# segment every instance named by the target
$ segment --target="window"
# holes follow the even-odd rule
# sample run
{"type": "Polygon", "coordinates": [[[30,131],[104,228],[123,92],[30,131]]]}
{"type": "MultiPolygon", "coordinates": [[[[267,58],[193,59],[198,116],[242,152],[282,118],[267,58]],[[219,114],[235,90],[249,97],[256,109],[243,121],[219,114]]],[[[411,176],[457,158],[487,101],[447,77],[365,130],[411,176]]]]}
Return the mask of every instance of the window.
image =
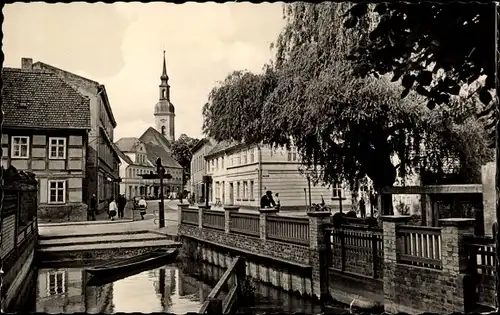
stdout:
{"type": "Polygon", "coordinates": [[[12,137],[11,157],[14,158],[28,158],[29,156],[29,137],[25,136],[16,136],[12,137]]]}
{"type": "Polygon", "coordinates": [[[332,197],[335,198],[345,197],[343,193],[343,190],[340,184],[335,184],[332,190],[332,197]]]}
{"type": "Polygon", "coordinates": [[[52,180],[54,181],[49,181],[49,203],[56,204],[64,204],[65,202],[65,181],[63,180],[52,180]]]}
{"type": "Polygon", "coordinates": [[[237,199],[241,198],[240,197],[240,192],[241,188],[240,184],[242,183],[238,182],[237,185],[237,199]]]}
{"type": "Polygon", "coordinates": [[[237,155],[237,165],[241,165],[241,158],[242,152],[238,152],[237,155]]]}
{"type": "Polygon", "coordinates": [[[243,183],[243,198],[247,199],[248,197],[248,182],[246,181],[244,182],[243,183]]]}
{"type": "Polygon", "coordinates": [[[224,167],[224,157],[222,157],[221,160],[221,168],[223,171],[224,167]]]}
{"type": "Polygon", "coordinates": [[[249,163],[253,163],[254,161],[254,151],[256,151],[252,148],[249,152],[250,156],[249,159],[250,159],[249,163]]]}
{"type": "Polygon", "coordinates": [[[58,138],[53,137],[49,138],[49,158],[52,159],[65,159],[66,157],[66,138],[58,138]]]}
{"type": "Polygon", "coordinates": [[[161,129],[161,133],[164,137],[165,135],[165,126],[162,126],[161,129]]]}
{"type": "Polygon", "coordinates": [[[288,149],[288,159],[286,160],[291,161],[297,161],[297,149],[296,147],[292,147],[289,151],[288,149]]]}
{"type": "Polygon", "coordinates": [[[242,151],[242,164],[247,164],[247,151],[242,151]]]}
{"type": "Polygon", "coordinates": [[[50,296],[61,294],[66,292],[66,281],[65,272],[63,271],[51,271],[47,273],[47,295],[50,296]]]}
{"type": "Polygon", "coordinates": [[[250,199],[254,199],[254,181],[250,181],[250,199]]]}

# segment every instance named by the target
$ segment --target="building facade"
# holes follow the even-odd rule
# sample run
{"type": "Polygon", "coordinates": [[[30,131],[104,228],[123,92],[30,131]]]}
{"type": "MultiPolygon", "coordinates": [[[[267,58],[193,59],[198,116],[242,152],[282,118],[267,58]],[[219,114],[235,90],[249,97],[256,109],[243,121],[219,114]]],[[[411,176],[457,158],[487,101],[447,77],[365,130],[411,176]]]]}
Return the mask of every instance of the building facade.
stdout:
{"type": "MultiPolygon", "coordinates": [[[[243,208],[256,209],[260,208],[260,199],[268,190],[279,195],[282,210],[305,210],[309,203],[309,187],[307,177],[299,171],[301,166],[296,148],[287,149],[273,149],[267,146],[260,146],[228,143],[224,142],[215,145],[211,151],[205,156],[207,173],[212,177],[212,181],[209,198],[210,203],[214,204],[218,202],[222,204],[237,205],[243,208]]],[[[329,188],[325,186],[315,186],[311,184],[311,203],[322,203],[322,198],[335,212],[340,206],[338,200],[339,195],[343,198],[342,203],[345,212],[351,209],[351,193],[342,187],[329,188]]]]}
{"type": "Polygon", "coordinates": [[[106,91],[105,86],[97,82],[77,75],[41,62],[37,62],[32,66],[36,70],[49,72],[54,74],[76,89],[90,100],[91,128],[88,135],[88,145],[86,155],[86,175],[83,195],[86,203],[94,193],[99,201],[99,209],[101,210],[107,206],[108,202],[111,197],[116,197],[119,191],[119,167],[120,159],[113,145],[114,137],[114,129],[117,125],[111,107],[106,91]]]}
{"type": "Polygon", "coordinates": [[[170,87],[168,83],[169,78],[167,74],[166,65],[165,53],[164,51],[163,62],[163,66],[161,78],[161,83],[159,87],[159,100],[155,107],[154,115],[155,117],[155,125],[157,130],[170,141],[175,141],[175,109],[173,105],[170,100],[170,87]]]}
{"type": "Polygon", "coordinates": [[[208,138],[204,138],[199,141],[191,150],[192,156],[190,170],[191,168],[190,182],[191,186],[190,187],[191,192],[195,194],[196,201],[203,202],[205,197],[205,190],[203,180],[203,176],[207,176],[206,167],[207,164],[205,160],[205,156],[211,151],[214,145],[214,141],[208,138]]]}
{"type": "Polygon", "coordinates": [[[34,173],[38,182],[38,218],[42,220],[61,221],[78,221],[86,219],[85,197],[83,193],[85,182],[85,165],[90,125],[90,100],[64,81],[54,74],[34,70],[32,60],[27,58],[22,58],[22,69],[2,68],[3,87],[2,92],[2,109],[4,113],[2,136],[2,165],[5,169],[12,165],[19,170],[29,171],[34,173]]]}
{"type": "Polygon", "coordinates": [[[171,192],[179,193],[182,189],[182,168],[176,161],[171,158],[170,154],[161,147],[150,143],[145,143],[136,138],[128,137],[119,140],[116,145],[121,152],[120,155],[121,160],[120,171],[120,176],[122,179],[120,186],[120,193],[125,195],[129,200],[136,196],[143,196],[151,198],[155,198],[159,196],[159,188],[160,186],[159,179],[149,179],[143,178],[144,175],[157,174],[155,160],[160,157],[165,168],[166,172],[173,177],[170,179],[164,179],[163,183],[164,189],[164,193],[167,197],[171,192]]]}

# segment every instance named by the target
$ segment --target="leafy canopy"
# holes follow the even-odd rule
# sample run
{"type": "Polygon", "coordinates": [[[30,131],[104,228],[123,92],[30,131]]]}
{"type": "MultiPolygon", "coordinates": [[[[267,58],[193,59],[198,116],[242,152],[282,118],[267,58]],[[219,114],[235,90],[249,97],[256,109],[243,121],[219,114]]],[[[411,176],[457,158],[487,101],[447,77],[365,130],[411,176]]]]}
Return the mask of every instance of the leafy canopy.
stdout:
{"type": "Polygon", "coordinates": [[[493,3],[465,3],[451,2],[445,4],[426,2],[416,4],[402,3],[381,3],[376,5],[358,4],[352,7],[345,22],[346,28],[365,29],[365,20],[370,16],[373,28],[369,33],[368,39],[353,49],[349,58],[356,64],[354,74],[363,77],[369,74],[379,75],[391,74],[393,81],[400,80],[404,88],[403,97],[412,89],[428,99],[428,108],[448,103],[453,96],[458,96],[461,90],[482,77],[486,79],[479,89],[473,91],[486,106],[493,100],[490,92],[495,86],[495,62],[494,57],[496,36],[494,32],[494,24],[496,16],[493,3]]]}
{"type": "Polygon", "coordinates": [[[191,150],[196,144],[199,140],[195,138],[191,138],[185,134],[181,134],[178,139],[173,142],[171,146],[172,155],[177,162],[183,167],[183,184],[186,184],[190,177],[190,165],[192,157],[191,150]]]}
{"type": "Polygon", "coordinates": [[[361,21],[366,27],[347,31],[343,25],[343,16],[350,4],[335,3],[307,4],[298,2],[286,5],[284,11],[287,24],[275,43],[276,58],[274,62],[265,66],[262,73],[256,74],[245,71],[237,71],[231,74],[218,86],[211,91],[208,102],[204,107],[204,132],[219,141],[228,140],[277,146],[290,146],[292,139],[315,182],[336,183],[346,179],[354,189],[361,178],[370,177],[376,187],[393,186],[398,170],[402,177],[417,166],[424,164],[429,167],[440,168],[442,156],[457,156],[476,168],[481,164],[488,153],[482,135],[482,130],[472,115],[476,109],[476,104],[471,100],[454,99],[454,103],[462,104],[460,111],[448,106],[432,111],[425,106],[425,100],[414,93],[401,101],[401,87],[389,81],[387,77],[357,77],[352,75],[352,64],[345,59],[352,47],[365,41],[371,24],[368,18],[361,21]],[[412,138],[415,144],[425,140],[427,154],[420,154],[420,145],[412,145],[412,138]],[[391,157],[396,153],[401,161],[398,166],[393,165],[391,157]],[[471,139],[468,146],[460,145],[464,138],[471,139]]]}

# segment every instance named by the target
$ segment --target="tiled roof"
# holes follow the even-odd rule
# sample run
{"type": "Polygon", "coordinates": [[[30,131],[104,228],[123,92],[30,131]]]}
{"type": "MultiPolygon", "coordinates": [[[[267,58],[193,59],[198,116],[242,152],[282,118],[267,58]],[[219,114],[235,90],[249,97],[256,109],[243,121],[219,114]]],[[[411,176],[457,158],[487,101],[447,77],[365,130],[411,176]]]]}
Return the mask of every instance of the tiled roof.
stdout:
{"type": "Polygon", "coordinates": [[[146,152],[148,160],[154,165],[156,165],[156,162],[157,158],[161,158],[162,164],[164,167],[177,168],[182,168],[182,166],[172,157],[171,153],[166,151],[165,149],[160,146],[150,143],[146,143],[146,152]]]}
{"type": "Polygon", "coordinates": [[[165,148],[170,149],[171,145],[170,141],[165,138],[162,134],[152,127],[149,127],[143,134],[139,139],[143,142],[147,143],[151,143],[154,139],[155,140],[165,148]]]}
{"type": "Polygon", "coordinates": [[[137,138],[133,137],[125,137],[120,139],[115,143],[115,144],[121,152],[135,152],[135,145],[141,141],[137,138]]]}
{"type": "Polygon", "coordinates": [[[206,157],[214,155],[222,152],[228,149],[236,146],[240,144],[239,143],[231,141],[221,141],[223,142],[218,142],[206,156],[206,157]]]}
{"type": "Polygon", "coordinates": [[[55,75],[50,73],[34,71],[22,71],[21,69],[9,68],[2,68],[2,109],[4,112],[4,127],[11,127],[39,128],[62,129],[90,129],[90,101],[76,90],[55,75]]]}

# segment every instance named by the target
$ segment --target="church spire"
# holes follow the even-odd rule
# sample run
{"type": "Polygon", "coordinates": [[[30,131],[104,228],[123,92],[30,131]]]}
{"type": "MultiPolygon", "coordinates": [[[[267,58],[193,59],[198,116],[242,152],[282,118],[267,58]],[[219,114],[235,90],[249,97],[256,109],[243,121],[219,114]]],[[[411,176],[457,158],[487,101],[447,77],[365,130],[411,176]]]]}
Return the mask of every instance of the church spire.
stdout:
{"type": "Polygon", "coordinates": [[[163,52],[163,69],[161,77],[162,83],[164,82],[162,81],[167,81],[164,83],[167,83],[169,78],[167,74],[166,68],[166,64],[165,49],[163,52]]]}
{"type": "Polygon", "coordinates": [[[163,66],[161,78],[160,91],[160,100],[170,100],[170,87],[168,83],[169,78],[167,74],[166,66],[166,62],[165,51],[163,51],[163,66]]]}

